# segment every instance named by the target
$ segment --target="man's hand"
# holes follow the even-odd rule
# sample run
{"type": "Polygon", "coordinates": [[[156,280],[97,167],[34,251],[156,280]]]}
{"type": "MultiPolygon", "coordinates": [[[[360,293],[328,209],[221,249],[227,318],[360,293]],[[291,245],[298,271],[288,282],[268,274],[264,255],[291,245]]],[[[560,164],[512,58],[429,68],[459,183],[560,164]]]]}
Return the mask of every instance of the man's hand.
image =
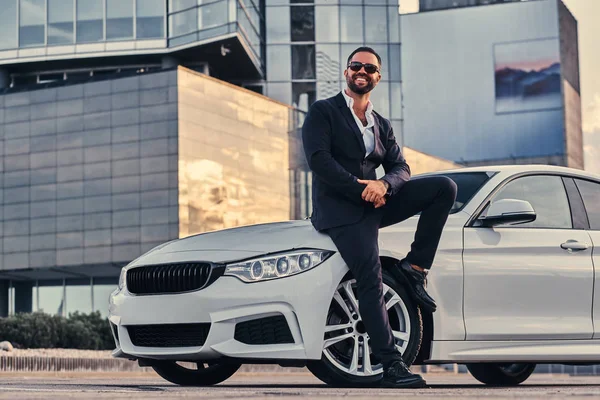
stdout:
{"type": "Polygon", "coordinates": [[[363,200],[374,203],[376,209],[384,205],[385,205],[385,199],[384,197],[387,192],[387,186],[383,181],[379,180],[365,180],[357,179],[358,183],[367,185],[363,192],[361,196],[363,200]]]}

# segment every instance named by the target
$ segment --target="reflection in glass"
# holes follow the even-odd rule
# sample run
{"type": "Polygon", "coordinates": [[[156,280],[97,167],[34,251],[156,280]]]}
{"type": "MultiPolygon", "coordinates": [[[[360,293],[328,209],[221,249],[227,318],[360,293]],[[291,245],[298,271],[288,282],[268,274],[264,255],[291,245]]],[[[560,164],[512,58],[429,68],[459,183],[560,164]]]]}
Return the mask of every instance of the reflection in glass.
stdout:
{"type": "Polygon", "coordinates": [[[339,46],[334,44],[320,45],[318,44],[316,48],[316,59],[317,77],[319,81],[337,81],[342,79],[342,73],[343,69],[340,62],[339,51],[339,46]]]}
{"type": "Polygon", "coordinates": [[[339,15],[337,6],[315,6],[315,23],[316,27],[315,28],[316,40],[318,43],[327,42],[339,42],[339,15]]]}
{"type": "Polygon", "coordinates": [[[370,42],[383,43],[387,43],[388,39],[387,30],[387,18],[386,7],[379,7],[373,6],[371,7],[365,7],[365,41],[370,42]]]}
{"type": "Polygon", "coordinates": [[[341,39],[342,42],[363,42],[363,6],[340,6],[340,17],[341,39]]]}
{"type": "Polygon", "coordinates": [[[198,8],[198,29],[200,30],[222,25],[227,23],[227,19],[228,6],[226,1],[219,1],[202,6],[198,8]]]}
{"type": "Polygon", "coordinates": [[[197,31],[198,24],[197,19],[198,13],[196,9],[191,9],[186,11],[175,14],[169,16],[169,37],[174,37],[197,31]]]}
{"type": "Polygon", "coordinates": [[[92,310],[92,296],[90,280],[88,279],[66,280],[66,315],[77,311],[81,313],[90,313],[92,310]]]}
{"type": "Polygon", "coordinates": [[[164,37],[164,15],[165,9],[164,4],[164,0],[138,0],[136,3],[136,38],[160,38],[164,37]]]}
{"type": "Polygon", "coordinates": [[[315,45],[292,45],[292,79],[316,79],[315,66],[315,45]]]}
{"type": "Polygon", "coordinates": [[[314,6],[295,6],[290,8],[291,32],[291,42],[302,41],[315,41],[315,25],[314,6]]]}
{"type": "Polygon", "coordinates": [[[504,199],[524,200],[529,202],[532,206],[536,213],[536,220],[528,223],[513,225],[511,227],[522,228],[520,227],[537,228],[571,228],[572,224],[570,212],[570,208],[564,186],[560,177],[556,176],[530,176],[519,178],[509,183],[493,198],[492,202],[504,199]]]}
{"type": "Polygon", "coordinates": [[[38,310],[48,314],[61,315],[65,315],[65,303],[63,282],[61,281],[51,281],[39,282],[38,293],[38,310]]]}
{"type": "Polygon", "coordinates": [[[291,58],[290,47],[287,45],[269,45],[267,48],[267,68],[269,79],[269,81],[291,81],[291,64],[290,60],[291,58]]]}
{"type": "Polygon", "coordinates": [[[180,119],[187,123],[180,125],[178,182],[179,188],[179,236],[184,237],[196,233],[255,223],[288,220],[290,215],[289,180],[289,108],[271,100],[191,74],[180,74],[180,119]],[[197,104],[203,104],[203,113],[197,113],[197,104]],[[203,133],[198,135],[200,125],[203,133]]]}
{"type": "Polygon", "coordinates": [[[94,42],[102,41],[104,36],[103,29],[103,9],[102,0],[77,0],[77,43],[94,42]]]}
{"type": "MultiPolygon", "coordinates": [[[[175,12],[186,9],[192,7],[193,7],[197,4],[197,0],[169,0],[169,11],[171,12],[175,12]]],[[[138,0],[138,2],[142,1],[146,1],[144,0],[138,0]]]]}
{"type": "Polygon", "coordinates": [[[290,7],[267,7],[266,14],[267,19],[266,24],[266,37],[268,43],[285,43],[289,42],[290,34],[290,27],[289,23],[290,17],[290,7]]]}
{"type": "Polygon", "coordinates": [[[576,179],[575,181],[579,191],[583,199],[585,208],[588,216],[590,227],[593,230],[600,230],[600,184],[593,182],[576,179]]]}
{"type": "Polygon", "coordinates": [[[107,0],[106,7],[107,18],[106,25],[106,36],[107,40],[114,39],[122,39],[133,38],[133,0],[107,0]]]}
{"type": "Polygon", "coordinates": [[[40,45],[44,45],[45,41],[45,16],[46,12],[45,7],[45,0],[20,0],[19,17],[20,22],[19,39],[19,46],[23,47],[40,45]]]}
{"type": "Polygon", "coordinates": [[[313,82],[292,82],[292,105],[297,108],[304,111],[308,111],[308,109],[316,99],[316,84],[313,82]]]}
{"type": "Polygon", "coordinates": [[[17,47],[17,0],[5,0],[2,4],[2,12],[0,12],[0,49],[12,49],[17,47]]]}
{"type": "Polygon", "coordinates": [[[246,12],[247,11],[252,15],[257,15],[255,10],[253,8],[249,8],[243,9],[240,3],[238,3],[237,18],[239,24],[240,24],[242,32],[249,42],[257,56],[261,55],[260,54],[260,44],[259,27],[250,21],[246,12]]]}
{"type": "Polygon", "coordinates": [[[376,88],[371,92],[370,98],[373,103],[374,109],[385,118],[390,118],[389,103],[389,82],[380,81],[376,88]]]}
{"type": "Polygon", "coordinates": [[[49,45],[56,44],[70,44],[74,42],[73,33],[74,26],[73,15],[74,0],[48,0],[48,26],[47,39],[49,45]]]}

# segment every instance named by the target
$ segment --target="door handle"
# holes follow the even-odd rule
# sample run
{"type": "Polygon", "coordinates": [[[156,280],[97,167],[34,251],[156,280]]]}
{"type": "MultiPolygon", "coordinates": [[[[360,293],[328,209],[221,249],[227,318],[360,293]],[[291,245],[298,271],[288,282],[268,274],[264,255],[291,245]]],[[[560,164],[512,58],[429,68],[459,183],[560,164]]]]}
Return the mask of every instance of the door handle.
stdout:
{"type": "Polygon", "coordinates": [[[574,240],[567,240],[567,241],[561,244],[560,247],[565,250],[566,250],[571,253],[571,252],[576,251],[582,251],[588,249],[589,245],[587,243],[574,240]]]}

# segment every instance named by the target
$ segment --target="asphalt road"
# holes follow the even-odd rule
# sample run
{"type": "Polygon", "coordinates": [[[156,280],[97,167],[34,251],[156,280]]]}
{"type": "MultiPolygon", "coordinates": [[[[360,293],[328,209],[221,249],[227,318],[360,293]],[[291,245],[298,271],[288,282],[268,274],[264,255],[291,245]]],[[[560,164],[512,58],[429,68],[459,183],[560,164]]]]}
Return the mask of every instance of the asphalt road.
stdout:
{"type": "Polygon", "coordinates": [[[226,382],[216,386],[207,388],[191,388],[175,386],[150,373],[0,373],[0,399],[39,399],[54,398],[77,399],[107,398],[114,399],[148,399],[197,398],[224,399],[327,399],[348,398],[353,400],[414,398],[423,399],[441,398],[446,399],[485,398],[502,399],[596,398],[600,397],[600,376],[573,377],[564,375],[535,374],[521,386],[510,388],[489,388],[480,384],[468,374],[433,373],[425,374],[429,387],[425,389],[341,389],[329,388],[307,373],[243,373],[239,372],[226,382]]]}

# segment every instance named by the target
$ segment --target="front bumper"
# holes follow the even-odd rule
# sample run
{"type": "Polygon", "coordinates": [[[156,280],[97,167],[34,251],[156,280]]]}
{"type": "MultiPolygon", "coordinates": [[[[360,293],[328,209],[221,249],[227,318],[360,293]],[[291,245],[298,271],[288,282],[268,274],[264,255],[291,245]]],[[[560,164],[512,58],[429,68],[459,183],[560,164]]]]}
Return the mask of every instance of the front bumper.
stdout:
{"type": "Polygon", "coordinates": [[[234,277],[222,276],[211,285],[201,290],[181,294],[133,295],[124,290],[115,292],[110,298],[109,317],[117,345],[113,355],[117,357],[189,360],[205,360],[227,357],[254,359],[320,359],[322,353],[324,324],[333,293],[347,269],[341,258],[337,253],[322,264],[309,271],[289,277],[257,283],[245,283],[234,277]],[[210,323],[210,328],[203,345],[187,347],[150,347],[134,345],[127,326],[137,325],[193,324],[210,323]],[[274,316],[284,316],[294,343],[264,344],[247,344],[235,339],[236,325],[247,321],[274,316]]]}

